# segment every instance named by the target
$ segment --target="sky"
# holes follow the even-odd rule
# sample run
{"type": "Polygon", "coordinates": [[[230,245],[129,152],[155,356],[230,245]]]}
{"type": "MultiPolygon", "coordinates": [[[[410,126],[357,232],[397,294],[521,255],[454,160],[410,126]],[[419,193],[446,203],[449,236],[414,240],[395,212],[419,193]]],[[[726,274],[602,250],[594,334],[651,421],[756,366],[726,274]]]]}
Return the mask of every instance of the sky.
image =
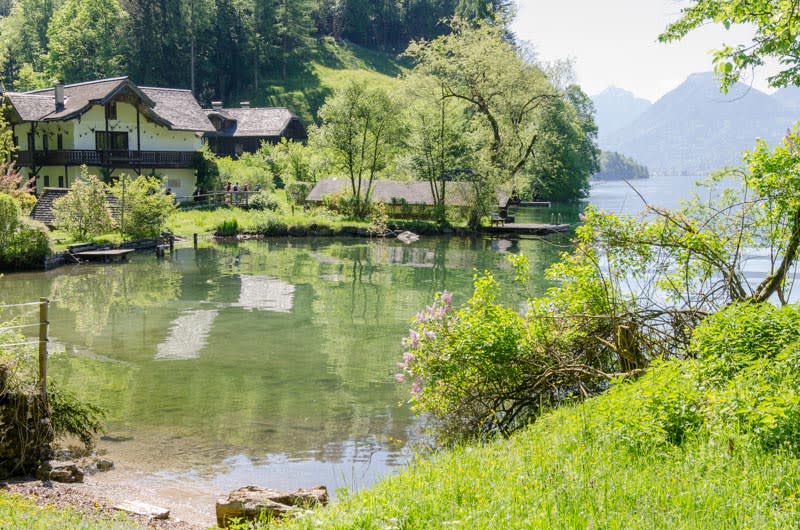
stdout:
{"type": "MultiPolygon", "coordinates": [[[[540,61],[549,62],[557,60],[572,59],[578,82],[587,94],[596,95],[611,85],[622,88],[653,102],[680,84],[692,73],[713,70],[710,50],[729,44],[748,42],[753,31],[745,27],[734,27],[728,32],[720,25],[709,25],[694,31],[680,42],[665,44],[658,43],[657,38],[667,25],[679,17],[681,7],[688,4],[684,0],[517,0],[518,14],[512,27],[518,38],[532,44],[540,61]]],[[[765,81],[769,71],[757,72],[752,82],[754,87],[771,93],[765,81]]]]}

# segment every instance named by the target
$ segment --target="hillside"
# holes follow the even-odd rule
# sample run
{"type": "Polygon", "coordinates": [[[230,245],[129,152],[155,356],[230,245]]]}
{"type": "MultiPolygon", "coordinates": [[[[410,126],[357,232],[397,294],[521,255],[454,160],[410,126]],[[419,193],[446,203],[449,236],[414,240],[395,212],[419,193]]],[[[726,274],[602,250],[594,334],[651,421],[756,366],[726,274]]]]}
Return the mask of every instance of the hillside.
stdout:
{"type": "Polygon", "coordinates": [[[775,92],[772,97],[776,99],[786,107],[797,112],[800,111],[800,87],[791,86],[782,88],[775,92]]]}
{"type": "Polygon", "coordinates": [[[710,72],[693,75],[650,107],[630,124],[605,138],[600,144],[603,149],[617,151],[649,167],[656,174],[703,174],[726,165],[733,165],[740,162],[742,151],[752,148],[756,138],[762,138],[773,144],[780,140],[788,127],[797,120],[797,115],[775,98],[742,84],[735,85],[726,96],[719,92],[718,83],[710,72]]]}
{"type": "Polygon", "coordinates": [[[592,97],[596,111],[595,120],[599,130],[598,135],[598,140],[602,146],[604,141],[612,134],[631,123],[652,105],[650,101],[638,98],[632,93],[617,87],[610,87],[601,93],[592,97]]]}
{"type": "MultiPolygon", "coordinates": [[[[372,86],[379,86],[391,91],[397,86],[399,77],[407,70],[397,58],[389,54],[371,50],[343,41],[336,41],[331,38],[319,39],[313,58],[303,69],[290,69],[286,80],[279,78],[263,80],[259,90],[239,95],[240,100],[249,100],[253,105],[286,106],[296,113],[307,123],[314,122],[318,111],[327,96],[352,80],[368,82],[372,86]]],[[[239,101],[232,101],[233,106],[239,101]]]]}

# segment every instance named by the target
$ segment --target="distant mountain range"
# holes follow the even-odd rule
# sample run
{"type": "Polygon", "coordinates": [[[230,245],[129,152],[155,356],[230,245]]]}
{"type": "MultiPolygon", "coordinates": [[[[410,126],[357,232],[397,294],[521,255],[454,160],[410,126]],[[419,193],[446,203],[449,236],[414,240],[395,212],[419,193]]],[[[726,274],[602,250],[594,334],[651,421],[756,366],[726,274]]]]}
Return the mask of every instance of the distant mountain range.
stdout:
{"type": "Polygon", "coordinates": [[[800,88],[792,87],[782,89],[771,95],[742,84],[734,85],[726,96],[720,92],[718,80],[710,73],[692,74],[685,82],[652,104],[620,89],[611,88],[593,98],[597,112],[596,118],[599,128],[599,144],[602,149],[621,153],[645,165],[655,174],[704,174],[727,165],[741,165],[741,152],[753,148],[756,138],[763,138],[773,146],[784,136],[787,129],[800,119],[800,88]]]}

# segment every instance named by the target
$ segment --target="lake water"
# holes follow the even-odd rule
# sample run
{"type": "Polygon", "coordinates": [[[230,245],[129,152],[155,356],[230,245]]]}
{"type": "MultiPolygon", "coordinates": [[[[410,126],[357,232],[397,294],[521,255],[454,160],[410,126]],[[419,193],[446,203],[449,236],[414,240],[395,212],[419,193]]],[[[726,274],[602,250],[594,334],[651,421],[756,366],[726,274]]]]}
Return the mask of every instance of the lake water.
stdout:
{"type": "MultiPolygon", "coordinates": [[[[198,250],[182,245],[163,261],[144,253],[121,265],[80,265],[43,273],[9,274],[0,279],[0,298],[5,303],[28,302],[43,296],[52,298],[50,336],[52,354],[49,375],[61,385],[108,410],[108,434],[98,445],[117,464],[118,472],[94,476],[90,482],[103,491],[127,495],[131,486],[168,505],[181,517],[211,524],[215,497],[246,484],[291,489],[324,483],[330,490],[363,488],[409,460],[409,441],[418,437],[418,423],[408,409],[406,389],[392,380],[402,351],[400,343],[414,314],[444,288],[454,293],[456,304],[469,297],[474,270],[491,270],[505,284],[513,277],[505,254],[523,253],[531,260],[534,293],[547,288],[541,273],[568,246],[565,238],[506,240],[446,238],[424,238],[408,247],[398,241],[281,239],[226,245],[203,242],[198,250]]],[[[606,211],[634,212],[642,207],[637,194],[622,182],[600,182],[593,187],[591,201],[606,211]]],[[[691,187],[692,178],[664,177],[634,184],[649,201],[672,207],[691,187]]],[[[576,207],[516,211],[518,220],[575,222],[576,207]]],[[[510,289],[505,302],[522,305],[510,289]]]]}

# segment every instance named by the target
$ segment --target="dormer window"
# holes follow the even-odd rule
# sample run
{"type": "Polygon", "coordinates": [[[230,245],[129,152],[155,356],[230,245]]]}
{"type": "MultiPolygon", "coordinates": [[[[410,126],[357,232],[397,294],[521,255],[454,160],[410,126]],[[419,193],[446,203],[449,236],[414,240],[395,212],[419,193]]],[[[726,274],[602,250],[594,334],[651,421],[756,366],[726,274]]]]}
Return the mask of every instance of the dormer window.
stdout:
{"type": "Polygon", "coordinates": [[[117,108],[116,101],[111,101],[105,105],[105,115],[106,119],[111,120],[117,120],[117,108]]]}

